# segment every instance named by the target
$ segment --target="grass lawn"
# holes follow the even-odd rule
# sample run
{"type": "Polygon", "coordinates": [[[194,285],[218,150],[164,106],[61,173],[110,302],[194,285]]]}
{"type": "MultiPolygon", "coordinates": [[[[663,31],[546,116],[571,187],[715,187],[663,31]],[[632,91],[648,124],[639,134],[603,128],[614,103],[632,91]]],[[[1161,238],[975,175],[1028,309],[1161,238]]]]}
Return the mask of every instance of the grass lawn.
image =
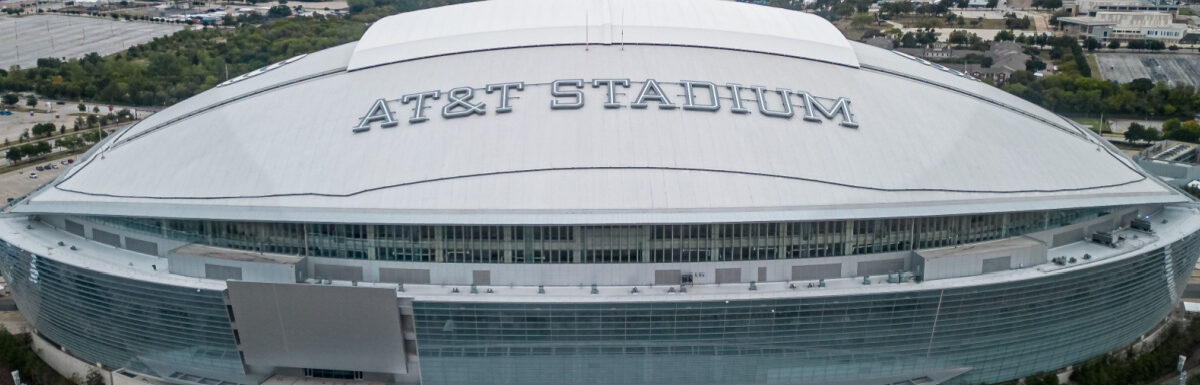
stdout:
{"type": "Polygon", "coordinates": [[[1091,71],[1092,77],[1100,78],[1100,72],[1097,60],[1094,54],[1085,54],[1086,58],[1091,71]]]}

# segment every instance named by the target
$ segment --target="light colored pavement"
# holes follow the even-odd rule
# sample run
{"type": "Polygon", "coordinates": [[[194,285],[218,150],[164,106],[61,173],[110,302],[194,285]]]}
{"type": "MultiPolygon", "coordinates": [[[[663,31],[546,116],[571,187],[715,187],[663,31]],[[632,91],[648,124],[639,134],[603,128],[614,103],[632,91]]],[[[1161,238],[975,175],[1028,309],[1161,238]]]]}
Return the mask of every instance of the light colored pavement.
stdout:
{"type": "Polygon", "coordinates": [[[1144,120],[1118,119],[1106,118],[1109,122],[1110,129],[1116,134],[1122,134],[1127,130],[1131,123],[1136,122],[1146,127],[1152,127],[1160,130],[1164,121],[1152,120],[1144,120]]]}
{"type": "Polygon", "coordinates": [[[54,57],[78,58],[92,52],[104,55],[116,53],[135,45],[184,29],[184,25],[146,22],[118,21],[107,18],[55,15],[27,15],[23,16],[0,16],[0,68],[8,69],[13,65],[19,65],[23,68],[35,66],[37,58],[54,57]]]}
{"type": "MultiPolygon", "coordinates": [[[[82,114],[77,110],[78,101],[64,101],[63,105],[54,104],[58,100],[49,100],[39,99],[39,104],[32,116],[27,112],[14,111],[13,116],[0,116],[0,143],[3,143],[3,139],[7,139],[11,142],[17,142],[21,134],[31,129],[34,124],[52,122],[57,126],[66,126],[69,133],[77,116],[71,114],[82,114]],[[45,109],[48,101],[52,103],[52,109],[48,114],[45,109]]],[[[126,106],[113,106],[113,112],[125,109],[136,110],[138,116],[143,118],[151,112],[144,108],[138,108],[126,106]]],[[[94,107],[100,107],[100,114],[106,114],[110,112],[107,105],[91,103],[83,103],[90,114],[94,107]]],[[[18,104],[24,108],[24,99],[18,104]]]]}
{"type": "Polygon", "coordinates": [[[0,174],[0,205],[7,201],[7,198],[16,198],[27,194],[33,191],[40,186],[51,181],[64,171],[67,167],[63,165],[57,160],[53,161],[43,161],[36,164],[32,164],[17,171],[0,174]],[[48,171],[37,171],[36,166],[48,164],[46,163],[52,163],[60,165],[58,169],[52,169],[48,171]],[[29,177],[30,173],[37,173],[38,177],[34,180],[29,177]]]}
{"type": "Polygon", "coordinates": [[[1122,83],[1129,82],[1137,78],[1148,78],[1156,83],[1165,82],[1170,86],[1186,85],[1194,87],[1200,85],[1200,55],[1161,54],[1147,53],[1095,53],[1101,76],[1107,80],[1115,80],[1122,83]]]}
{"type": "Polygon", "coordinates": [[[15,311],[0,311],[0,325],[10,332],[16,334],[27,332],[30,328],[27,322],[19,312],[15,311]]]}

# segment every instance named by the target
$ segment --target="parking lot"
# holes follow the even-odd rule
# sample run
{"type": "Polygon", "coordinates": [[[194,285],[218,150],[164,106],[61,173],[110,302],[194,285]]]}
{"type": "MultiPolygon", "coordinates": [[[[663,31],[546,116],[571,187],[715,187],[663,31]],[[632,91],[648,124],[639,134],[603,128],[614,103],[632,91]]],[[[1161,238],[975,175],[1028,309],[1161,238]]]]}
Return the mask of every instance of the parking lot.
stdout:
{"type": "Polygon", "coordinates": [[[8,198],[16,198],[27,194],[33,191],[38,187],[52,180],[68,168],[58,160],[54,161],[43,161],[16,171],[0,174],[0,202],[6,202],[8,198]],[[35,170],[37,166],[43,166],[48,163],[52,163],[59,166],[60,168],[40,171],[35,170]],[[39,176],[36,179],[30,178],[30,173],[35,173],[39,176]]]}
{"type": "Polygon", "coordinates": [[[1118,53],[1102,53],[1095,54],[1102,78],[1109,80],[1115,80],[1122,83],[1129,82],[1137,78],[1149,78],[1156,83],[1165,82],[1170,86],[1186,85],[1194,87],[1200,84],[1200,60],[1200,56],[1183,54],[1118,53]]]}
{"type": "Polygon", "coordinates": [[[121,51],[131,46],[149,41],[156,37],[167,35],[183,29],[183,25],[128,21],[117,21],[112,19],[80,16],[46,15],[0,16],[0,68],[6,69],[13,65],[19,65],[24,68],[33,67],[37,58],[54,57],[77,58],[92,52],[107,55],[121,51]]]}

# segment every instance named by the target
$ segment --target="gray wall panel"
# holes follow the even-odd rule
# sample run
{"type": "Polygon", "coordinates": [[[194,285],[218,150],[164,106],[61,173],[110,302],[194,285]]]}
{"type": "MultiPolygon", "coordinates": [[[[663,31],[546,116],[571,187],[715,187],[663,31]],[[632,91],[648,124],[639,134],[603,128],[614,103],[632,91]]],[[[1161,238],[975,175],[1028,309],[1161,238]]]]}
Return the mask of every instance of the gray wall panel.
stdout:
{"type": "Polygon", "coordinates": [[[682,283],[681,274],[681,270],[655,270],[655,285],[678,285],[682,283]]]}
{"type": "Polygon", "coordinates": [[[77,235],[81,237],[86,237],[83,225],[79,223],[69,220],[64,220],[64,226],[66,231],[73,234],[77,235]]]}
{"type": "Polygon", "coordinates": [[[92,239],[98,242],[112,246],[117,247],[121,247],[120,239],[119,235],[104,231],[92,228],[92,239]]]}
{"type": "Polygon", "coordinates": [[[811,265],[800,265],[792,266],[792,280],[812,280],[838,278],[841,274],[842,265],[838,262],[833,264],[811,265]]]}
{"type": "Polygon", "coordinates": [[[238,267],[226,266],[210,264],[204,264],[205,272],[205,278],[221,280],[242,280],[243,276],[242,269],[238,267]]]}
{"type": "Polygon", "coordinates": [[[718,268],[715,272],[715,279],[717,284],[728,283],[738,283],[742,282],[741,273],[741,268],[718,268]]]}
{"type": "Polygon", "coordinates": [[[363,281],[363,268],[360,266],[348,266],[324,264],[314,264],[314,277],[334,280],[359,281],[363,281]]]}
{"type": "Polygon", "coordinates": [[[1081,228],[1080,228],[1056,234],[1053,235],[1053,239],[1051,243],[1051,248],[1060,246],[1076,242],[1083,240],[1084,230],[1081,228]]]}
{"type": "Polygon", "coordinates": [[[982,260],[982,273],[986,274],[987,273],[999,271],[1004,271],[1010,269],[1012,258],[1011,256],[1006,256],[1002,257],[996,257],[982,260]]]}
{"type": "Polygon", "coordinates": [[[491,285],[491,276],[489,270],[472,270],[472,283],[475,285],[491,285]]]}
{"type": "Polygon", "coordinates": [[[430,284],[430,270],[428,269],[383,268],[379,268],[379,282],[414,284],[430,284]]]}
{"type": "Polygon", "coordinates": [[[891,260],[867,261],[859,262],[857,265],[857,275],[883,275],[895,272],[895,271],[904,269],[905,263],[904,259],[893,259],[891,260]]]}
{"type": "Polygon", "coordinates": [[[142,240],[130,237],[125,237],[125,247],[129,250],[149,255],[157,256],[159,255],[157,243],[142,240]]]}

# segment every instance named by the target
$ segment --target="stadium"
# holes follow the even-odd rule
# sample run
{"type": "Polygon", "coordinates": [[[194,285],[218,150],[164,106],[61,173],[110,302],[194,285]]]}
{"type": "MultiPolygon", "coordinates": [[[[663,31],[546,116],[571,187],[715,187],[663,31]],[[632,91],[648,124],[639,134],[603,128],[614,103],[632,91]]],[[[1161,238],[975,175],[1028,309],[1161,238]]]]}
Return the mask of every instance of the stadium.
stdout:
{"type": "Polygon", "coordinates": [[[184,385],[287,384],[359,382],[391,384],[960,384],[1004,381],[1063,367],[1127,346],[1161,325],[1174,308],[1197,259],[1200,216],[1192,199],[1155,179],[1090,130],[985,83],[933,63],[848,40],[818,16],[743,3],[711,1],[497,0],[416,11],[379,20],[356,42],[292,58],[232,79],[110,135],[59,177],[9,207],[0,221],[0,268],[35,335],[80,362],[135,379],[184,385]]]}

